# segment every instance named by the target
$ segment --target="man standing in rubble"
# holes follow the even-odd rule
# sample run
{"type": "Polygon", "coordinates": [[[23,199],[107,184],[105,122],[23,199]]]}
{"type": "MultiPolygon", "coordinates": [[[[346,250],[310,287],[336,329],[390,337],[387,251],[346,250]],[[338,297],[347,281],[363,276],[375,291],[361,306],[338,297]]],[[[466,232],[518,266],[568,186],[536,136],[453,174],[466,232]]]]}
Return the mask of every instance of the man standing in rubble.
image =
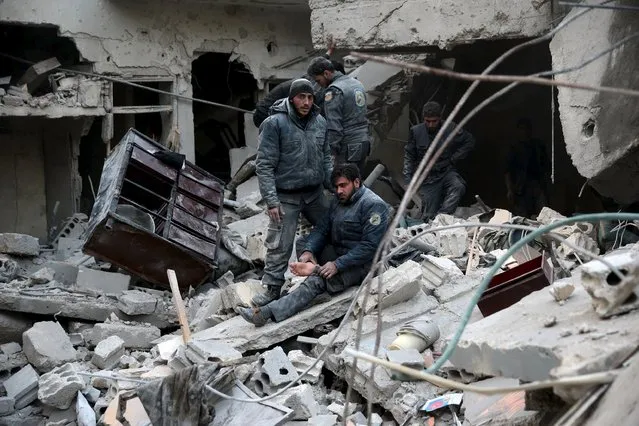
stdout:
{"type": "MultiPolygon", "coordinates": [[[[441,213],[453,214],[466,190],[466,183],[456,170],[455,166],[458,161],[466,157],[472,150],[475,144],[475,138],[468,132],[462,129],[452,140],[439,158],[421,186],[419,193],[423,205],[422,214],[422,219],[426,222],[441,213]]],[[[405,147],[404,164],[403,173],[406,186],[411,181],[418,165],[430,147],[437,134],[441,131],[442,115],[442,107],[436,102],[428,102],[423,106],[422,115],[424,122],[411,128],[409,134],[409,139],[405,147]]],[[[451,123],[442,136],[440,144],[445,141],[457,124],[451,123]]]]}
{"type": "Polygon", "coordinates": [[[369,122],[366,115],[367,111],[367,102],[365,89],[359,81],[336,70],[330,60],[319,57],[312,60],[308,68],[307,74],[313,78],[321,87],[327,88],[324,97],[324,112],[327,122],[327,139],[336,163],[354,163],[362,170],[370,150],[369,122]]]}
{"type": "Polygon", "coordinates": [[[310,80],[298,79],[292,83],[288,97],[275,103],[271,109],[272,113],[262,124],[256,161],[256,172],[262,197],[266,203],[270,220],[265,241],[267,251],[262,282],[268,289],[266,293],[256,296],[252,301],[255,306],[262,306],[279,297],[289,259],[292,253],[299,215],[302,212],[312,225],[316,225],[325,215],[326,208],[323,195],[323,188],[330,188],[330,178],[332,167],[329,147],[325,139],[326,123],[313,102],[314,90],[310,80]]]}
{"type": "Polygon", "coordinates": [[[326,291],[331,294],[339,293],[349,287],[359,285],[370,270],[373,258],[390,222],[390,206],[372,191],[361,185],[361,178],[357,166],[350,164],[336,165],[331,177],[338,198],[332,201],[329,211],[307,237],[298,240],[299,262],[290,264],[290,269],[295,275],[308,277],[297,289],[286,295],[263,306],[254,308],[238,308],[241,316],[246,320],[258,326],[263,326],[269,319],[280,322],[307,308],[313,299],[326,291]]]}

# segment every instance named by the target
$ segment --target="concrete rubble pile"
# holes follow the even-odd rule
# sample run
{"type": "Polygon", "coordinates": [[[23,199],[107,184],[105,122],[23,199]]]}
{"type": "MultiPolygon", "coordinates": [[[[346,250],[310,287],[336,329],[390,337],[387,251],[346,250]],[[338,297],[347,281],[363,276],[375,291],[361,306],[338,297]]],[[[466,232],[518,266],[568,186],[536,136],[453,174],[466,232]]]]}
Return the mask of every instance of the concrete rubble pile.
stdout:
{"type": "MultiPolygon", "coordinates": [[[[236,306],[248,306],[252,297],[264,289],[260,283],[267,218],[257,194],[246,195],[256,207],[248,210],[240,200],[241,215],[225,209],[226,228],[231,240],[222,240],[228,257],[207,283],[185,292],[185,319],[192,335],[182,336],[172,295],[81,251],[87,218],[78,214],[68,220],[48,247],[31,236],[0,233],[0,425],[155,424],[167,416],[193,416],[194,410],[171,408],[182,390],[201,404],[195,412],[203,424],[246,424],[244,415],[260,416],[265,424],[356,425],[455,424],[455,418],[474,426],[491,414],[491,424],[542,424],[588,392],[585,387],[555,388],[554,392],[513,393],[510,409],[499,408],[499,399],[448,390],[360,360],[356,365],[349,349],[373,353],[378,335],[378,310],[382,310],[378,357],[418,370],[429,367],[441,356],[489,268],[513,242],[514,234],[486,226],[503,223],[549,224],[562,217],[546,207],[535,221],[523,221],[502,210],[478,212],[466,219],[442,214],[430,222],[395,229],[394,245],[411,241],[412,255],[389,265],[372,281],[368,295],[353,288],[332,297],[319,297],[315,304],[287,320],[257,328],[237,315],[236,306]],[[261,403],[233,401],[217,396],[210,389],[243,398],[274,397],[261,403]],[[449,227],[467,221],[476,227],[449,227]],[[248,253],[251,263],[236,256],[248,253]],[[344,317],[353,300],[353,313],[344,317]],[[347,401],[347,386],[354,390],[347,401]]],[[[451,358],[438,373],[444,377],[479,386],[494,386],[605,371],[619,367],[639,346],[637,303],[633,302],[639,258],[639,246],[627,246],[604,254],[609,263],[627,275],[619,279],[601,262],[586,260],[574,246],[599,253],[595,227],[581,224],[556,230],[571,243],[548,246],[532,243],[505,261],[501,273],[512,273],[510,292],[496,299],[489,289],[471,313],[470,322],[451,358]],[[541,285],[532,289],[518,288],[516,282],[532,261],[541,285]]],[[[302,280],[288,275],[289,292],[302,280]]],[[[301,224],[299,234],[308,233],[308,224],[301,224]]]]}

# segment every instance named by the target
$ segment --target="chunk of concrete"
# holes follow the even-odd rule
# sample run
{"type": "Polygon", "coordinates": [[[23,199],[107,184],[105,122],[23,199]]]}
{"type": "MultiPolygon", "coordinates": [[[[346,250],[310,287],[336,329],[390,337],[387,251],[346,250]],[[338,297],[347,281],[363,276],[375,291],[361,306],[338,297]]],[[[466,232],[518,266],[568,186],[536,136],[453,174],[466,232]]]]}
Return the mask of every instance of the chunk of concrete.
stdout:
{"type": "Polygon", "coordinates": [[[245,182],[238,186],[236,192],[237,195],[236,198],[238,202],[251,202],[256,204],[260,202],[262,198],[259,188],[259,184],[257,176],[253,176],[245,182]]]}
{"type": "Polygon", "coordinates": [[[52,410],[46,410],[46,414],[48,414],[48,418],[45,426],[72,426],[78,424],[77,422],[78,418],[75,407],[71,407],[64,410],[57,410],[50,412],[48,412],[52,410]]]}
{"type": "Polygon", "coordinates": [[[193,361],[194,358],[201,361],[199,362],[227,362],[240,359],[242,358],[242,354],[231,346],[222,342],[191,340],[187,346],[186,353],[187,357],[193,361]],[[189,356],[189,352],[194,353],[194,357],[189,356]]]}
{"type": "Polygon", "coordinates": [[[10,254],[20,256],[38,256],[40,251],[39,242],[37,238],[28,235],[13,233],[0,234],[0,253],[10,254]]]}
{"type": "Polygon", "coordinates": [[[54,280],[55,271],[53,269],[45,267],[40,269],[29,276],[32,283],[37,284],[45,284],[49,282],[54,280]]]}
{"type": "Polygon", "coordinates": [[[320,415],[312,417],[308,421],[308,426],[333,426],[337,425],[338,416],[334,414],[326,414],[324,415],[320,415]]]}
{"type": "Polygon", "coordinates": [[[15,410],[15,400],[13,397],[5,396],[4,397],[0,397],[0,416],[5,416],[10,414],[14,412],[15,410]]]}
{"type": "Polygon", "coordinates": [[[299,376],[315,362],[318,361],[313,368],[301,378],[301,381],[313,384],[317,384],[322,373],[322,369],[324,364],[324,361],[311,357],[305,354],[300,350],[292,350],[288,353],[288,357],[298,373],[299,376]]]}
{"type": "Polygon", "coordinates": [[[298,378],[298,373],[280,346],[279,346],[260,355],[258,363],[258,370],[253,377],[253,380],[257,393],[263,395],[269,395],[275,393],[282,387],[298,378]]]}
{"type": "Polygon", "coordinates": [[[56,260],[63,261],[70,258],[76,254],[76,253],[80,252],[84,242],[82,239],[65,237],[62,237],[58,239],[56,250],[56,260]]]}
{"type": "Polygon", "coordinates": [[[265,290],[260,281],[251,279],[246,281],[234,283],[223,289],[222,298],[225,313],[229,313],[234,312],[234,309],[238,306],[250,306],[251,299],[258,294],[265,291],[265,290]]]}
{"type": "Polygon", "coordinates": [[[63,410],[68,409],[71,405],[76,396],[77,392],[82,390],[86,384],[83,378],[78,373],[74,365],[70,363],[56,368],[50,372],[42,375],[39,380],[38,399],[48,405],[63,410]]]}
{"type": "Polygon", "coordinates": [[[19,343],[13,342],[9,342],[11,343],[1,344],[0,347],[0,351],[4,354],[8,356],[22,351],[22,348],[19,343]]]}
{"type": "Polygon", "coordinates": [[[379,281],[381,281],[381,308],[383,309],[403,302],[415,296],[421,290],[421,280],[423,275],[422,268],[419,264],[410,260],[396,268],[392,268],[373,280],[369,296],[365,306],[364,303],[365,294],[360,295],[354,310],[355,315],[366,314],[370,313],[377,307],[380,296],[378,293],[379,281]]]}
{"type": "Polygon", "coordinates": [[[235,209],[236,213],[239,215],[241,219],[245,219],[256,215],[264,213],[264,208],[259,206],[255,203],[251,201],[242,201],[235,209]]]}
{"type": "Polygon", "coordinates": [[[137,290],[129,290],[123,292],[118,298],[118,308],[123,312],[128,315],[134,316],[139,315],[150,314],[154,312],[158,301],[156,297],[148,293],[137,290]]]}
{"type": "Polygon", "coordinates": [[[67,286],[72,286],[76,283],[78,275],[79,268],[76,266],[68,263],[62,262],[52,261],[44,264],[44,268],[50,269],[54,271],[54,280],[67,286]]]}
{"type": "Polygon", "coordinates": [[[68,336],[58,322],[48,322],[38,322],[30,329],[23,333],[23,341],[24,351],[30,363],[36,367],[40,372],[47,372],[58,366],[76,360],[76,352],[72,345],[68,336]]]}
{"type": "Polygon", "coordinates": [[[119,337],[114,335],[107,338],[108,339],[103,340],[97,344],[94,350],[94,354],[91,361],[95,365],[99,368],[105,370],[109,370],[118,365],[120,359],[124,353],[125,350],[124,345],[124,341],[119,337]]]}
{"type": "Polygon", "coordinates": [[[31,365],[26,365],[3,383],[7,396],[13,398],[15,402],[15,408],[20,409],[30,404],[37,399],[37,393],[39,378],[38,374],[31,365]]]}
{"type": "Polygon", "coordinates": [[[267,252],[267,249],[265,245],[266,233],[265,231],[260,231],[248,236],[247,239],[246,249],[250,258],[252,262],[264,263],[267,252]]]}
{"type": "MultiPolygon", "coordinates": [[[[541,380],[607,371],[618,367],[639,345],[639,310],[602,321],[592,308],[590,298],[582,286],[577,286],[572,296],[562,307],[547,295],[547,288],[532,293],[510,307],[469,325],[452,355],[451,360],[455,367],[479,375],[514,377],[527,381],[541,380]],[[551,316],[556,318],[556,326],[548,328],[543,327],[544,318],[551,316]]],[[[584,393],[555,389],[559,396],[568,401],[572,401],[584,393]]]]}
{"type": "Polygon", "coordinates": [[[464,274],[454,262],[449,259],[442,257],[438,257],[430,255],[425,255],[421,263],[423,274],[423,282],[426,289],[431,291],[440,286],[441,286],[444,281],[451,277],[463,276],[464,274]]]}
{"type": "Polygon", "coordinates": [[[317,415],[320,408],[318,402],[315,400],[311,386],[307,384],[303,384],[291,388],[281,395],[275,398],[274,401],[293,410],[293,420],[306,420],[317,415]]]}
{"type": "Polygon", "coordinates": [[[216,280],[216,285],[217,283],[218,287],[222,289],[227,287],[234,283],[234,279],[235,279],[233,272],[229,270],[224,273],[221,277],[216,280]]]}
{"type": "Polygon", "coordinates": [[[455,258],[462,257],[467,250],[468,242],[468,235],[466,230],[462,228],[457,229],[451,229],[440,231],[437,234],[439,238],[439,252],[443,255],[449,256],[455,258]]]}
{"type": "Polygon", "coordinates": [[[78,99],[82,107],[87,108],[95,108],[100,105],[102,85],[101,81],[94,81],[84,79],[80,81],[78,92],[78,99]]]}
{"type": "MultiPolygon", "coordinates": [[[[392,350],[386,351],[387,359],[391,362],[420,371],[424,369],[424,359],[420,352],[413,348],[408,349],[392,350]]],[[[391,370],[388,370],[392,378],[397,380],[408,381],[417,380],[412,376],[391,370]]]]}
{"type": "Polygon", "coordinates": [[[144,349],[150,349],[153,345],[153,341],[160,337],[160,331],[157,327],[137,323],[131,324],[119,322],[97,324],[90,330],[86,330],[82,332],[86,342],[91,345],[96,345],[103,340],[111,336],[117,336],[123,340],[125,348],[144,349]]]}
{"type": "Polygon", "coordinates": [[[96,270],[84,267],[79,267],[76,283],[75,287],[81,290],[88,291],[92,291],[111,296],[118,296],[129,288],[131,277],[125,274],[108,272],[96,270]]]}

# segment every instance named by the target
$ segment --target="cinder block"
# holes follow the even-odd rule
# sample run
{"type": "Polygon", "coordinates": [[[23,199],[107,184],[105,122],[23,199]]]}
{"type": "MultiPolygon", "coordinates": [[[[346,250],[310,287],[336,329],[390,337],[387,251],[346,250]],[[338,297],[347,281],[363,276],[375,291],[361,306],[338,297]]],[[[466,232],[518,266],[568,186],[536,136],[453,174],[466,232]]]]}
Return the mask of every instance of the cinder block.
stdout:
{"type": "Polygon", "coordinates": [[[298,375],[295,368],[284,352],[279,346],[262,354],[259,359],[259,367],[252,379],[256,393],[263,395],[268,395],[274,393],[281,387],[297,379],[298,375]]]}
{"type": "Polygon", "coordinates": [[[63,328],[57,322],[38,322],[30,329],[23,333],[23,339],[24,351],[29,362],[35,366],[40,372],[47,372],[58,366],[76,360],[76,352],[72,345],[70,340],[63,328]]]}
{"type": "Polygon", "coordinates": [[[108,370],[113,368],[117,365],[125,350],[124,345],[124,340],[117,336],[112,336],[96,344],[91,362],[99,368],[108,370]]]}
{"type": "Polygon", "coordinates": [[[78,273],[76,284],[76,288],[83,290],[95,291],[107,295],[118,296],[129,288],[131,276],[123,274],[101,271],[83,267],[80,267],[78,273]]]}
{"type": "Polygon", "coordinates": [[[44,403],[53,407],[63,410],[68,409],[71,405],[78,392],[82,390],[86,385],[84,379],[78,374],[74,364],[68,363],[51,371],[41,376],[39,382],[38,399],[44,403]]]}
{"type": "Polygon", "coordinates": [[[38,374],[31,365],[27,365],[20,370],[4,382],[4,386],[8,397],[13,397],[17,410],[19,405],[25,406],[33,402],[37,397],[37,393],[39,377],[38,374]]]}
{"type": "Polygon", "coordinates": [[[131,316],[149,314],[154,313],[158,300],[155,296],[139,290],[130,290],[128,291],[124,291],[118,298],[118,308],[126,314],[131,316]]]}
{"type": "Polygon", "coordinates": [[[124,342],[125,348],[145,349],[149,349],[153,347],[153,341],[159,338],[161,334],[159,328],[146,324],[130,324],[118,322],[102,323],[97,324],[90,330],[83,331],[82,334],[86,342],[91,345],[96,345],[101,341],[111,336],[119,336],[124,342]]]}

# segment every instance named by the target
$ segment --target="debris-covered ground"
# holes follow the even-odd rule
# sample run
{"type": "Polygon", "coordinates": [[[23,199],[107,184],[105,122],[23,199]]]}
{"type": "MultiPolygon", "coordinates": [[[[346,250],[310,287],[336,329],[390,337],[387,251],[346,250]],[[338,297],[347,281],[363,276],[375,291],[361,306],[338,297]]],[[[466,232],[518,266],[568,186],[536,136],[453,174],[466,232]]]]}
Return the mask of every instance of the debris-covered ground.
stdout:
{"type": "MultiPolygon", "coordinates": [[[[514,217],[505,210],[487,209],[482,203],[458,210],[461,216],[438,215],[433,221],[395,229],[394,247],[407,246],[362,293],[356,287],[336,296],[319,296],[314,305],[287,320],[257,328],[236,314],[237,306],[247,306],[252,296],[264,290],[260,283],[266,217],[255,192],[242,195],[241,186],[233,209],[223,209],[217,270],[206,283],[181,292],[185,300],[175,299],[170,287],[150,283],[116,265],[81,252],[90,231],[88,218],[80,214],[70,217],[50,246],[40,246],[36,238],[17,234],[1,234],[0,305],[1,425],[182,424],[243,425],[250,419],[260,425],[301,424],[321,425],[466,424],[549,424],[576,403],[584,405],[600,385],[577,384],[492,395],[463,390],[463,383],[482,388],[516,387],[520,384],[616,370],[631,358],[639,343],[633,278],[639,262],[632,225],[626,225],[622,243],[616,229],[605,222],[558,227],[555,231],[560,242],[538,237],[506,259],[470,315],[469,324],[439,375],[462,385],[460,389],[437,385],[388,368],[359,359],[354,368],[354,352],[373,353],[378,345],[377,357],[420,371],[436,363],[465,316],[477,289],[497,260],[525,234],[507,226],[539,227],[564,218],[546,207],[535,221],[514,217]],[[601,247],[606,252],[603,264],[583,252],[598,253],[601,247]],[[181,307],[185,314],[180,328],[181,307]]],[[[289,292],[300,280],[290,277],[289,292]]],[[[632,374],[634,364],[620,375],[632,374]]],[[[300,235],[309,229],[300,225],[300,235]]]]}

